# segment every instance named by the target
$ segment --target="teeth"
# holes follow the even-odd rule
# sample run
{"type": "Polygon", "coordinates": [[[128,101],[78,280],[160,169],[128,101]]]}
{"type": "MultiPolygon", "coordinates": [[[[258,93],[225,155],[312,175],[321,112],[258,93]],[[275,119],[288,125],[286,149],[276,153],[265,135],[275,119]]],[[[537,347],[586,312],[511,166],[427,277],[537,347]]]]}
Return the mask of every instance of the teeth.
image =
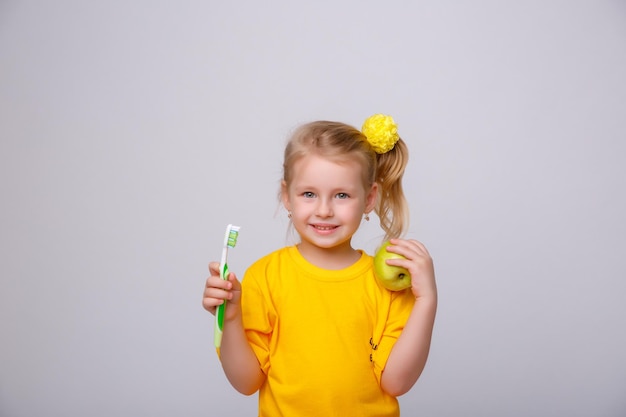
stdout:
{"type": "Polygon", "coordinates": [[[335,227],[333,226],[316,226],[315,225],[316,229],[321,230],[331,230],[335,227]]]}

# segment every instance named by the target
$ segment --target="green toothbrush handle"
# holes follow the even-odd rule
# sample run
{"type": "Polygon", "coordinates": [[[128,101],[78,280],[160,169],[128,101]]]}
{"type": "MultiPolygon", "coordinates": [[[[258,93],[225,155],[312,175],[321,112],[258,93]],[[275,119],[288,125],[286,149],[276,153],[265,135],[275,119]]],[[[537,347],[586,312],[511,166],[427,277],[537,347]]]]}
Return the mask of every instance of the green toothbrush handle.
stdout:
{"type": "MultiPolygon", "coordinates": [[[[226,304],[226,300],[224,300],[224,303],[216,307],[215,321],[214,332],[214,343],[216,348],[219,348],[221,345],[223,330],[224,317],[226,304]]],[[[227,279],[229,273],[227,264],[224,265],[221,271],[221,276],[223,280],[227,279]]]]}

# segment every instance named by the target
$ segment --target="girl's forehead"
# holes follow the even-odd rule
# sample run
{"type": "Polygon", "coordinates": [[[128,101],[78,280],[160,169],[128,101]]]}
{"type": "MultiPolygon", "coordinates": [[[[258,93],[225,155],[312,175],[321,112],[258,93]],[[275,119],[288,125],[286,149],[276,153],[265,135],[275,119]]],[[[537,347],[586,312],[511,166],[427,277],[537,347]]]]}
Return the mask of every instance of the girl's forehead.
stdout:
{"type": "Polygon", "coordinates": [[[328,171],[332,171],[348,173],[353,173],[359,176],[361,175],[363,168],[359,162],[353,158],[339,157],[328,157],[315,154],[311,154],[302,157],[295,162],[293,166],[293,173],[296,175],[306,173],[314,174],[328,171]]]}
{"type": "Polygon", "coordinates": [[[341,160],[319,156],[311,155],[300,159],[294,163],[291,179],[289,186],[299,188],[315,187],[322,188],[335,189],[340,188],[353,190],[365,188],[362,167],[357,161],[351,160],[341,160]]]}

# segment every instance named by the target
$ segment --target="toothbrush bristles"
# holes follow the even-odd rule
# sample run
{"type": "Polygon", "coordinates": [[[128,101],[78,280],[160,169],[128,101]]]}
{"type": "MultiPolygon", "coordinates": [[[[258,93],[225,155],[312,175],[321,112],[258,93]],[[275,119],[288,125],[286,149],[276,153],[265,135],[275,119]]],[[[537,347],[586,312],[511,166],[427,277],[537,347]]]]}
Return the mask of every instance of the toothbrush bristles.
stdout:
{"type": "Polygon", "coordinates": [[[229,232],[227,243],[228,247],[234,248],[236,244],[239,231],[239,227],[235,226],[231,226],[231,228],[229,232]]]}

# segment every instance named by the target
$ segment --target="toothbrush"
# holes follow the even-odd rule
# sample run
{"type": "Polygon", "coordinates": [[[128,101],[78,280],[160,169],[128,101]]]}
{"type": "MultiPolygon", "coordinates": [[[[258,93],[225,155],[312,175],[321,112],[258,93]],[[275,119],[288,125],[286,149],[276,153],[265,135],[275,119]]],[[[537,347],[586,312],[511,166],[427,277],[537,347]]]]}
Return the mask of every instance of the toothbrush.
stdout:
{"type": "MultiPolygon", "coordinates": [[[[226,229],[220,266],[220,276],[223,280],[227,280],[229,272],[227,263],[228,249],[235,247],[240,227],[229,224],[226,229]]],[[[218,306],[216,310],[215,319],[214,341],[215,347],[219,348],[221,345],[224,318],[226,303],[225,299],[224,303],[218,306]]]]}

